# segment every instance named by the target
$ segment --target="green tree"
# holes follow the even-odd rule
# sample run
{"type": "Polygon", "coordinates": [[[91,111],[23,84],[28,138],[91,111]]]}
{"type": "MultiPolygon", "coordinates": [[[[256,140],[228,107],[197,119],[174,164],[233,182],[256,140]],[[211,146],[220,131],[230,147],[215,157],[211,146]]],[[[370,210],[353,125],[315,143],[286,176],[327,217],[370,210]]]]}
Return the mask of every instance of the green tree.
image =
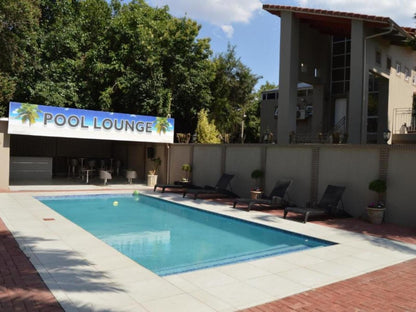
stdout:
{"type": "Polygon", "coordinates": [[[197,142],[200,143],[207,143],[212,144],[219,143],[221,142],[220,138],[220,134],[216,128],[214,121],[209,122],[208,118],[208,114],[206,110],[205,109],[201,109],[201,110],[198,114],[198,121],[196,130],[197,138],[197,142]]]}
{"type": "Polygon", "coordinates": [[[239,141],[241,127],[241,123],[244,117],[250,109],[253,102],[254,96],[253,90],[257,82],[260,77],[253,74],[249,68],[242,63],[240,59],[236,56],[235,47],[229,46],[226,53],[222,53],[215,57],[213,61],[215,72],[215,77],[211,85],[211,91],[213,96],[213,100],[210,106],[210,115],[216,122],[216,126],[223,135],[230,134],[232,141],[239,141]]]}
{"type": "Polygon", "coordinates": [[[0,3],[0,94],[0,116],[5,115],[8,108],[8,102],[15,97],[18,81],[22,79],[21,76],[26,66],[34,66],[34,61],[38,52],[37,47],[38,22],[40,13],[38,0],[27,0],[11,1],[1,0],[0,3]]]}

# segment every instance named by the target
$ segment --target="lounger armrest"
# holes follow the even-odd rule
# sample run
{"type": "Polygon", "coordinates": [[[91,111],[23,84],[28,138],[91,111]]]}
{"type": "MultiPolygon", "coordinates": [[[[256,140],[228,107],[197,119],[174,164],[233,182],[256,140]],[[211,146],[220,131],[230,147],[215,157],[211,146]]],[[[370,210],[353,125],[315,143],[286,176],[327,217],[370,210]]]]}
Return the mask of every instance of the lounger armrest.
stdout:
{"type": "Polygon", "coordinates": [[[273,196],[271,199],[271,203],[274,204],[281,204],[283,200],[283,198],[279,196],[273,196]]]}

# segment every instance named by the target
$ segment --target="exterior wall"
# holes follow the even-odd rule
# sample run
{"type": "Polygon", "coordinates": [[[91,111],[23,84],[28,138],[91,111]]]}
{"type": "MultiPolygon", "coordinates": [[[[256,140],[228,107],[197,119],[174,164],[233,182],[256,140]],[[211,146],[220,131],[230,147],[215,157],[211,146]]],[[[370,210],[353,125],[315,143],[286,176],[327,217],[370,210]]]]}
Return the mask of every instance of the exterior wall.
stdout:
{"type": "Polygon", "coordinates": [[[388,168],[389,176],[388,174],[387,186],[388,192],[386,198],[386,217],[390,222],[415,227],[416,221],[415,197],[414,199],[416,168],[415,164],[416,154],[416,149],[414,145],[409,145],[407,146],[403,146],[390,150],[389,157],[388,168]]]}
{"type": "MultiPolygon", "coordinates": [[[[238,191],[241,196],[245,197],[249,197],[251,187],[254,187],[254,182],[251,178],[251,172],[256,169],[262,169],[262,156],[263,148],[257,145],[252,147],[243,145],[231,145],[226,148],[225,172],[236,175],[235,176],[232,181],[232,185],[233,191],[238,191]]],[[[218,175],[217,179],[220,177],[218,175]]]]}
{"type": "MultiPolygon", "coordinates": [[[[124,168],[122,169],[128,170],[126,169],[137,171],[138,181],[145,181],[145,176],[144,163],[145,165],[144,157],[145,153],[144,146],[145,145],[136,143],[126,142],[127,156],[127,157],[124,168]]],[[[123,175],[125,171],[122,171],[121,175],[123,175]]]]}
{"type": "Polygon", "coordinates": [[[277,180],[285,180],[290,179],[294,182],[289,195],[291,200],[294,201],[300,205],[304,205],[311,198],[310,189],[310,185],[312,170],[311,171],[312,155],[312,151],[310,148],[298,146],[291,147],[285,146],[281,147],[275,146],[267,146],[265,171],[266,175],[266,193],[270,192],[277,180]]]}
{"type": "MultiPolygon", "coordinates": [[[[378,196],[367,189],[369,182],[379,177],[387,179],[386,207],[386,222],[415,227],[416,212],[412,194],[414,187],[413,181],[416,174],[416,167],[413,162],[416,157],[416,147],[412,145],[346,145],[330,144],[286,145],[264,144],[242,145],[223,145],[175,144],[170,147],[169,157],[172,164],[183,163],[182,156],[193,158],[193,183],[200,185],[215,185],[222,172],[232,173],[236,176],[231,182],[233,191],[243,197],[247,197],[252,184],[251,173],[254,169],[262,168],[265,173],[264,185],[266,194],[270,192],[277,180],[292,179],[293,185],[290,191],[290,199],[302,207],[307,201],[319,200],[328,184],[341,185],[346,186],[343,202],[345,210],[354,217],[365,217],[365,207],[378,196]]],[[[180,165],[170,169],[171,177],[180,175],[180,165]]]]}
{"type": "Polygon", "coordinates": [[[299,64],[299,32],[300,34],[299,20],[292,12],[281,12],[281,34],[280,51],[279,98],[280,103],[277,130],[277,140],[278,144],[288,144],[290,139],[290,132],[296,132],[296,115],[297,91],[299,64]]]}
{"type": "Polygon", "coordinates": [[[326,185],[330,184],[337,185],[344,185],[346,189],[343,199],[343,203],[348,209],[347,211],[353,216],[358,217],[362,215],[367,204],[375,200],[372,195],[368,190],[368,186],[369,182],[377,178],[379,173],[379,165],[378,160],[379,156],[379,152],[378,148],[372,148],[367,146],[352,148],[345,146],[339,146],[335,145],[330,147],[320,147],[319,181],[318,199],[325,190],[326,185]]]}
{"type": "MultiPolygon", "coordinates": [[[[195,145],[193,156],[193,178],[194,184],[201,185],[215,185],[217,182],[221,174],[227,170],[223,171],[224,166],[223,159],[223,150],[226,145],[195,145]]],[[[240,193],[243,190],[239,190],[240,193]]]]}
{"type": "Polygon", "coordinates": [[[409,49],[405,49],[392,46],[386,52],[391,56],[393,65],[394,66],[391,70],[389,88],[389,105],[388,109],[389,123],[389,129],[394,130],[395,128],[399,129],[401,125],[394,124],[394,110],[398,108],[412,108],[413,99],[413,95],[416,91],[416,85],[412,83],[413,76],[416,75],[416,51],[409,49]],[[410,78],[406,82],[404,72],[406,66],[411,72],[410,78]],[[402,72],[397,74],[396,68],[396,61],[401,62],[402,68],[402,72]]]}
{"type": "MultiPolygon", "coordinates": [[[[189,145],[181,144],[175,144],[174,146],[170,146],[169,162],[168,175],[167,182],[171,184],[175,181],[180,181],[184,176],[185,178],[185,173],[181,169],[183,164],[190,164],[192,167],[193,159],[193,146],[189,145]]],[[[190,174],[190,180],[194,183],[193,175],[193,171],[190,174]]]]}
{"type": "Polygon", "coordinates": [[[348,106],[348,139],[349,143],[358,144],[366,142],[366,129],[364,129],[364,125],[366,125],[367,113],[364,108],[363,99],[363,90],[367,90],[368,73],[365,73],[363,78],[364,64],[364,45],[365,29],[363,21],[351,20],[351,46],[350,69],[350,88],[348,106]]]}
{"type": "Polygon", "coordinates": [[[0,121],[0,164],[1,162],[0,171],[0,190],[9,190],[9,180],[10,148],[10,135],[7,134],[7,125],[8,125],[7,121],[0,121]]]}
{"type": "MultiPolygon", "coordinates": [[[[143,158],[139,158],[142,165],[144,169],[144,178],[147,179],[147,176],[150,170],[154,169],[154,164],[151,158],[161,158],[161,164],[159,168],[158,177],[157,183],[167,183],[167,169],[168,153],[167,144],[159,144],[153,143],[155,144],[149,143],[145,144],[137,143],[133,143],[137,145],[136,148],[140,149],[140,152],[137,152],[138,156],[143,155],[143,158]],[[145,151],[149,148],[154,148],[154,153],[153,157],[148,157],[145,151]]],[[[129,153],[130,157],[135,157],[136,153],[129,153]]],[[[141,173],[138,172],[139,178],[141,173]]]]}

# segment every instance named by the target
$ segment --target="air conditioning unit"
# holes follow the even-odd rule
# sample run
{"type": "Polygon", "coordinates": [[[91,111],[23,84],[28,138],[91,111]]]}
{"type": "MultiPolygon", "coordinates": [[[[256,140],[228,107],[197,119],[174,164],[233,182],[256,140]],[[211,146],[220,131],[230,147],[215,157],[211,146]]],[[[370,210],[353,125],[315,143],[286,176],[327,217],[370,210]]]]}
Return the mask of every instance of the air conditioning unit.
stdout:
{"type": "Polygon", "coordinates": [[[297,110],[297,118],[298,120],[302,120],[306,119],[306,111],[303,109],[299,110],[297,110]]]}

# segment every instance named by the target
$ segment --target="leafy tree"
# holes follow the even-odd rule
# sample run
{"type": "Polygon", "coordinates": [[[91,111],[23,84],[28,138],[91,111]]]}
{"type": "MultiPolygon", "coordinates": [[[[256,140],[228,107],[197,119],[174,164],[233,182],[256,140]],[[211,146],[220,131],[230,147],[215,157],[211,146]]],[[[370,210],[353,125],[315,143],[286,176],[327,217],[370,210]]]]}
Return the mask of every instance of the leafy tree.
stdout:
{"type": "Polygon", "coordinates": [[[36,44],[38,29],[38,20],[40,12],[38,4],[39,0],[27,0],[11,1],[1,0],[0,3],[0,93],[0,116],[5,115],[8,107],[8,103],[14,96],[20,76],[26,67],[31,65],[37,53],[37,44],[36,44]]]}
{"type": "Polygon", "coordinates": [[[213,100],[210,106],[211,117],[216,120],[216,126],[222,134],[231,134],[231,140],[237,141],[241,130],[241,123],[244,117],[250,109],[254,98],[253,90],[257,82],[260,77],[252,74],[250,69],[243,64],[240,59],[236,57],[235,47],[229,46],[226,53],[222,53],[215,57],[213,61],[215,70],[215,77],[211,85],[213,100]]]}
{"type": "Polygon", "coordinates": [[[211,144],[220,143],[220,134],[216,128],[214,121],[209,122],[208,118],[208,114],[206,110],[205,109],[201,109],[201,110],[198,114],[198,121],[196,130],[197,138],[197,142],[200,143],[207,143],[211,144]]]}

